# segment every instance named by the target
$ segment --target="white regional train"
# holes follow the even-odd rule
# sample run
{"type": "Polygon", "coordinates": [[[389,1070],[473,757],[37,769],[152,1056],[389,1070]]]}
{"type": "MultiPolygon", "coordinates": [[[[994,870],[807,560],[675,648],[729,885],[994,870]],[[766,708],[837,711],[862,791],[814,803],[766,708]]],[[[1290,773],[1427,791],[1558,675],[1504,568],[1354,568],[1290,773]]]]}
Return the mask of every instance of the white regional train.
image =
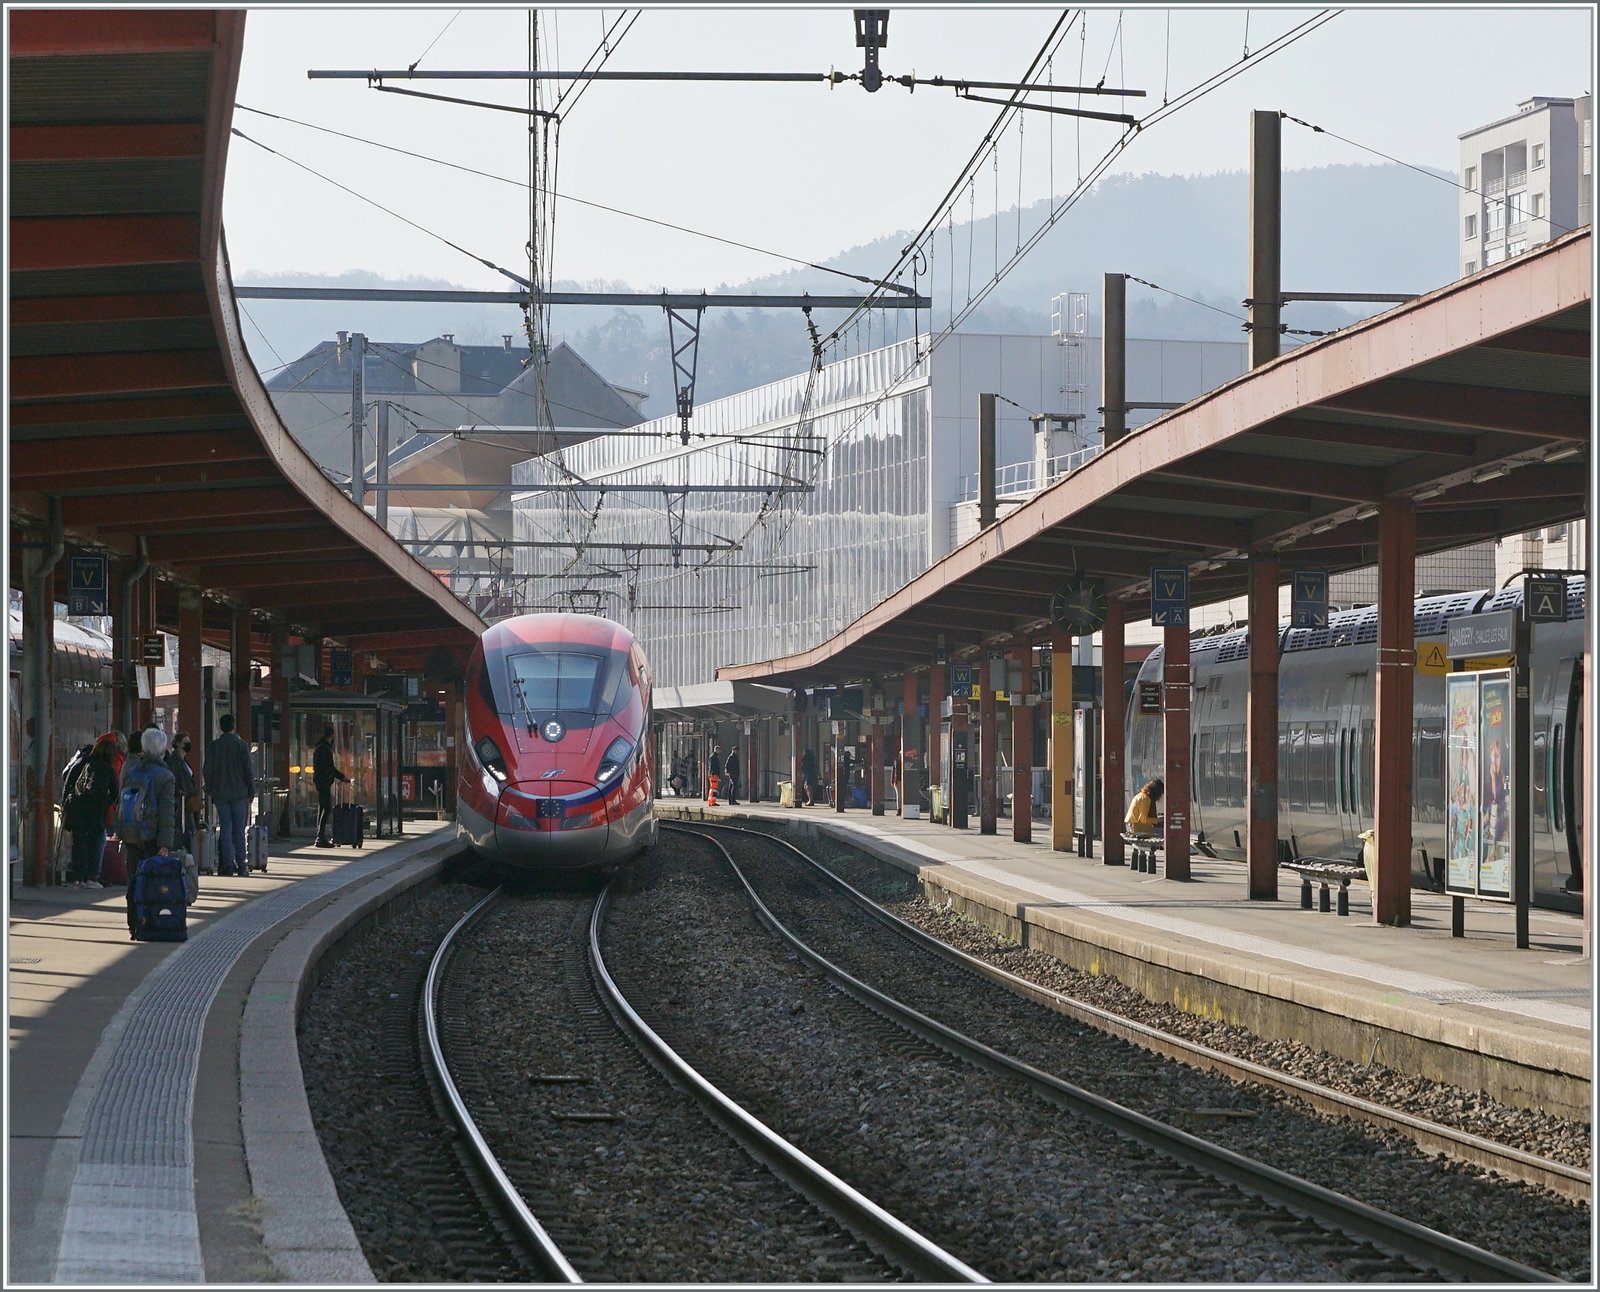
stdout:
{"type": "MultiPolygon", "coordinates": [[[[1362,831],[1372,829],[1376,607],[1333,614],[1326,629],[1280,629],[1279,826],[1281,840],[1298,855],[1358,858],[1362,831]]],[[[1536,625],[1532,664],[1533,902],[1554,909],[1581,910],[1580,856],[1582,708],[1586,582],[1577,576],[1567,583],[1567,623],[1536,625]]],[[[1249,682],[1246,630],[1193,639],[1192,812],[1197,849],[1223,858],[1243,859],[1246,824],[1246,707],[1249,682]]],[[[1440,890],[1443,882],[1445,817],[1444,676],[1419,667],[1414,683],[1413,887],[1440,890]]],[[[1457,616],[1521,606],[1521,586],[1421,599],[1415,603],[1415,633],[1420,657],[1429,643],[1443,643],[1446,623],[1457,616]]],[[[1129,791],[1163,772],[1163,731],[1160,717],[1137,715],[1137,702],[1129,702],[1127,729],[1129,791]]],[[[1159,648],[1142,664],[1139,681],[1160,681],[1163,652],[1159,648]]]]}

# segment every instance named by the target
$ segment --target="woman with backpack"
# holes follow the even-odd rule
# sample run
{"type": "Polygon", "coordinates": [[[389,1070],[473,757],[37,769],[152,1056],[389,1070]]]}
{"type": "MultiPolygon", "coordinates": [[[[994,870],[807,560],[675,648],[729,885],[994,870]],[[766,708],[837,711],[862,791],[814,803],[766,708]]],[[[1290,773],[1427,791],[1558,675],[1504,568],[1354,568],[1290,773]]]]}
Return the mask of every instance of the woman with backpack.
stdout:
{"type": "Polygon", "coordinates": [[[168,743],[165,733],[157,727],[141,732],[141,751],[138,757],[128,756],[122,771],[115,826],[127,850],[128,864],[127,910],[130,939],[137,938],[136,880],[140,863],[151,857],[170,855],[176,827],[176,780],[164,761],[168,743]]]}
{"type": "Polygon", "coordinates": [[[99,738],[78,765],[65,792],[62,811],[63,826],[72,832],[72,859],[69,882],[74,885],[97,888],[101,887],[97,877],[105,842],[107,814],[117,797],[118,785],[115,767],[117,749],[115,739],[109,734],[99,738]]]}

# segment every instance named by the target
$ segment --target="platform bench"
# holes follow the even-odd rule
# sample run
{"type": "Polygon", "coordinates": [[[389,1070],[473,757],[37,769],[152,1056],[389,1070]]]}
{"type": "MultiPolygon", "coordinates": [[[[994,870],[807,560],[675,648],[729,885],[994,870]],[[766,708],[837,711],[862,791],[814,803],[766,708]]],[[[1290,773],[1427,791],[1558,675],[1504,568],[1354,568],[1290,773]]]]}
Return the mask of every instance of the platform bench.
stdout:
{"type": "Polygon", "coordinates": [[[1301,910],[1312,910],[1312,886],[1314,881],[1320,885],[1317,909],[1324,914],[1330,911],[1330,885],[1338,884],[1337,915],[1348,916],[1348,887],[1352,880],[1365,880],[1367,876],[1363,865],[1326,858],[1307,857],[1281,863],[1281,868],[1298,873],[1301,877],[1301,910]]]}
{"type": "Polygon", "coordinates": [[[1163,836],[1156,834],[1145,835],[1124,832],[1121,836],[1123,842],[1130,847],[1131,867],[1135,872],[1157,874],[1157,861],[1156,854],[1163,849],[1163,836]]]}

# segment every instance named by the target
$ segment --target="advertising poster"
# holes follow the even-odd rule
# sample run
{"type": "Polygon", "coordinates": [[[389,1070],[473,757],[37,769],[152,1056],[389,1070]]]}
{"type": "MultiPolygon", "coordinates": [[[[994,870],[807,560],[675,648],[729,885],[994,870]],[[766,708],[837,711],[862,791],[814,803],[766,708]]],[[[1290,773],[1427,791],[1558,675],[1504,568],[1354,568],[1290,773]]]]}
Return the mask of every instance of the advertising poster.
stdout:
{"type": "Polygon", "coordinates": [[[1512,830],[1511,768],[1512,764],[1511,679],[1508,673],[1481,674],[1481,704],[1479,720],[1479,836],[1480,860],[1478,886],[1481,895],[1507,897],[1511,894],[1512,830]]]}
{"type": "Polygon", "coordinates": [[[1455,892],[1476,893],[1479,867],[1478,848],[1477,774],[1478,766],[1477,749],[1479,706],[1477,675],[1453,675],[1446,678],[1447,747],[1446,782],[1448,800],[1446,846],[1447,866],[1447,889],[1455,892]]]}

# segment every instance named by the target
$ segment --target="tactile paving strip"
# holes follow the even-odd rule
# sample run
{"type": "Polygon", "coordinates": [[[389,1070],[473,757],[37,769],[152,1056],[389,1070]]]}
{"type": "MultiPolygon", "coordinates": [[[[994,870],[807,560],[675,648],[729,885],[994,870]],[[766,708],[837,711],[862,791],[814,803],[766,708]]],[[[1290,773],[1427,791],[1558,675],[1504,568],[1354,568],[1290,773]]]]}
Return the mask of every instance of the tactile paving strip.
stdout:
{"type": "Polygon", "coordinates": [[[65,1283],[204,1282],[204,1272],[194,1200],[192,1106],[205,1019],[217,991],[245,949],[266,930],[314,902],[395,862],[396,858],[388,850],[361,858],[243,907],[179,947],[130,1018],[89,1107],[52,1281],[65,1283]]]}

